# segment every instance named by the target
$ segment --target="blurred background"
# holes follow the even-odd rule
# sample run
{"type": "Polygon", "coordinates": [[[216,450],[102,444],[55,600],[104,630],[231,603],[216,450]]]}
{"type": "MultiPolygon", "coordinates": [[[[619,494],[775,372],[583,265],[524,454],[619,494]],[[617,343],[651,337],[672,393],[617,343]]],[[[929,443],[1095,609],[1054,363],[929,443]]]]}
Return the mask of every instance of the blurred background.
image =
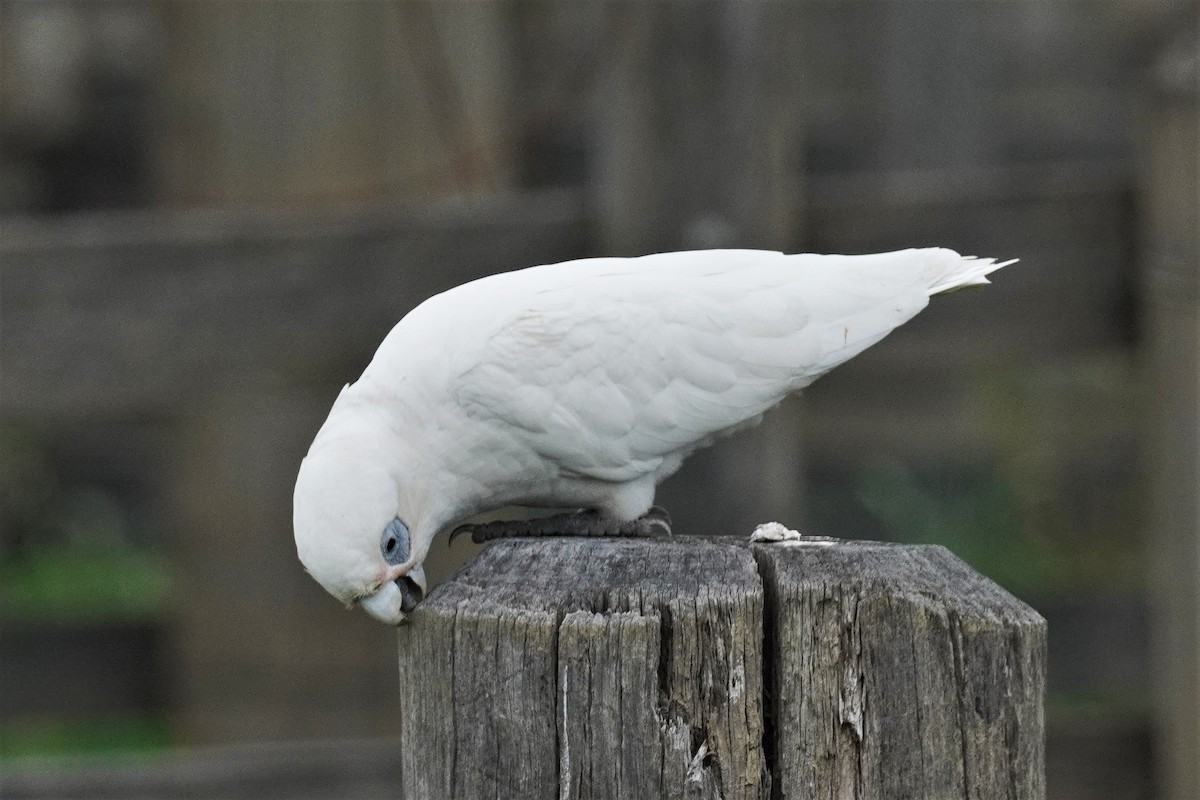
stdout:
{"type": "MultiPolygon", "coordinates": [[[[1200,798],[1200,80],[1197,6],[1185,0],[681,2],[5,2],[0,3],[0,797],[371,797],[395,795],[395,634],[332,600],[300,568],[290,536],[290,494],[297,466],[341,385],[356,378],[391,325],[426,295],[489,273],[574,257],[728,245],[848,253],[937,244],[984,256],[1021,257],[986,289],[939,298],[925,314],[769,417],[762,427],[695,457],[660,493],[681,532],[742,534],[773,518],[815,534],[943,544],[1044,613],[1050,623],[1048,779],[1050,799],[1200,798]]],[[[435,581],[473,551],[434,545],[435,581]]]]}

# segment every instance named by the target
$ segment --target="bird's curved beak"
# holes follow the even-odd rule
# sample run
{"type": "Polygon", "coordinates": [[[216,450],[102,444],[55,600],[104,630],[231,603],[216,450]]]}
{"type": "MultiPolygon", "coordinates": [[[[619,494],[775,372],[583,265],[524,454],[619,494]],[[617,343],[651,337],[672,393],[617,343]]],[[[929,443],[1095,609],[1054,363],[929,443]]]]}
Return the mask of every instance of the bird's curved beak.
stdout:
{"type": "Polygon", "coordinates": [[[372,617],[386,624],[395,626],[401,624],[425,596],[426,582],[423,567],[417,566],[407,574],[383,584],[372,594],[359,599],[359,604],[372,617]]]}

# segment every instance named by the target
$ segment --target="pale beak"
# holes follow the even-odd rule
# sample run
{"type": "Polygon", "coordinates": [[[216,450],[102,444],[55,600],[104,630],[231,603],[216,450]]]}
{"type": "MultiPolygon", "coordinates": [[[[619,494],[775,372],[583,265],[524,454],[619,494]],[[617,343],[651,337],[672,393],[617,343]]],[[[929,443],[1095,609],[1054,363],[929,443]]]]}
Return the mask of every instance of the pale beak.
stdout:
{"type": "Polygon", "coordinates": [[[360,599],[359,604],[369,615],[386,624],[395,626],[401,624],[425,596],[426,582],[423,568],[418,566],[405,575],[382,584],[375,592],[360,599]]]}

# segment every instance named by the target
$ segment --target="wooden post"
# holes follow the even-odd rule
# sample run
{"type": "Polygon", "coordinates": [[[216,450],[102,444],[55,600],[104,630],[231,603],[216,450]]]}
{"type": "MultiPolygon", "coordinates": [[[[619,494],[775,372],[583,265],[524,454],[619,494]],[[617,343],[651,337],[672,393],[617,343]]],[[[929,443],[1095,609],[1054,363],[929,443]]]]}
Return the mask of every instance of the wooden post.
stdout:
{"type": "Polygon", "coordinates": [[[1035,612],[940,548],[850,542],[752,545],[740,540],[681,537],[665,541],[518,540],[494,543],[430,596],[400,631],[401,759],[405,798],[812,798],[1043,798],[1045,623],[1035,612]]]}
{"type": "Polygon", "coordinates": [[[1164,800],[1200,797],[1200,603],[1200,507],[1195,490],[1200,479],[1200,146],[1200,63],[1196,54],[1200,47],[1195,27],[1183,27],[1160,55],[1143,174],[1144,265],[1147,390],[1148,484],[1152,490],[1149,582],[1154,618],[1156,761],[1159,789],[1164,800]]]}

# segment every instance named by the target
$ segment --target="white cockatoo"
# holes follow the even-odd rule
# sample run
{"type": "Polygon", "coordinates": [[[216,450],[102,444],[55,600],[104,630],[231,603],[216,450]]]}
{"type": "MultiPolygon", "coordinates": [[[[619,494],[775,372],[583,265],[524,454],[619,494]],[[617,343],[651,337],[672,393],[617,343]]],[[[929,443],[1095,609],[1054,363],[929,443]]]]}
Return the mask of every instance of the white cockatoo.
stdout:
{"type": "Polygon", "coordinates": [[[585,509],[574,526],[559,518],[539,530],[635,535],[670,530],[665,514],[652,507],[656,486],[677,470],[688,455],[724,435],[756,423],[766,410],[878,341],[926,307],[930,295],[988,282],[985,275],[1007,264],[931,248],[861,256],[798,254],[745,250],[674,252],[637,257],[585,259],[503,273],[461,285],[422,303],[393,327],[358,381],[343,388],[301,465],[294,494],[294,531],[299,557],[307,570],[329,593],[387,623],[400,624],[426,591],[422,564],[436,533],[479,513],[511,505],[585,509]]]}

